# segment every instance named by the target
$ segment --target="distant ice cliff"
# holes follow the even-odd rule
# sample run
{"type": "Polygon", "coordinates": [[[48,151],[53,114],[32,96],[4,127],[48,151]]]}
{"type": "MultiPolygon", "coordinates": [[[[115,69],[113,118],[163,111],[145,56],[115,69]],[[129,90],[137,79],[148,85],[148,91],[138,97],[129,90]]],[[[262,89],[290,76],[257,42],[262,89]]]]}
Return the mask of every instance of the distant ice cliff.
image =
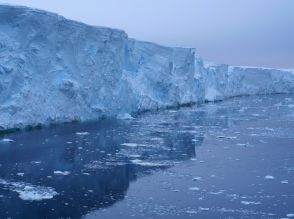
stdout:
{"type": "Polygon", "coordinates": [[[142,111],[207,101],[222,100],[229,97],[243,95],[283,93],[294,93],[294,70],[283,70],[249,67],[237,67],[225,65],[217,65],[205,64],[195,49],[166,47],[129,38],[124,31],[102,27],[95,27],[66,19],[56,14],[24,7],[0,5],[0,130],[65,122],[77,120],[81,121],[92,120],[107,116],[113,117],[121,115],[126,115],[142,111]]]}

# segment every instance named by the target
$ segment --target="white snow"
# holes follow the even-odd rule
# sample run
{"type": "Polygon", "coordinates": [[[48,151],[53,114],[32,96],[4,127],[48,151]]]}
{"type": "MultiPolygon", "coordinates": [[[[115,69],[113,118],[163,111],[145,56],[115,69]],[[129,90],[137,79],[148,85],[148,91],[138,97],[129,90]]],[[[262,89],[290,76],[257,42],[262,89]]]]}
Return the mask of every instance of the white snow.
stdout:
{"type": "Polygon", "coordinates": [[[166,47],[151,43],[130,39],[124,31],[102,27],[94,27],[66,19],[58,15],[30,8],[0,5],[0,49],[1,53],[0,72],[0,131],[12,128],[23,128],[29,125],[33,126],[74,121],[82,121],[93,120],[105,117],[116,117],[122,119],[131,119],[131,114],[144,111],[206,101],[222,100],[230,97],[244,95],[284,93],[294,93],[294,75],[293,70],[287,70],[207,64],[202,60],[194,48],[178,48],[166,47]]]}

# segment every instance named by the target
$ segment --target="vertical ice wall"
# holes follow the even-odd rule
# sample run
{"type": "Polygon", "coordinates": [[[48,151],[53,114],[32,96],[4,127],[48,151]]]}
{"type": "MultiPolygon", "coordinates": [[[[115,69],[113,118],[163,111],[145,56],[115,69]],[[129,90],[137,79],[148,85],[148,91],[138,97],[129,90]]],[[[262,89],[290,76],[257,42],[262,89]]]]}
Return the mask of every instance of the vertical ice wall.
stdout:
{"type": "Polygon", "coordinates": [[[231,67],[227,65],[206,65],[194,49],[165,47],[151,43],[129,39],[125,31],[101,27],[95,27],[68,20],[58,15],[24,7],[0,6],[0,129],[21,128],[30,125],[57,123],[76,120],[82,121],[96,119],[106,116],[115,116],[126,113],[134,113],[142,111],[207,101],[221,100],[233,96],[272,93],[294,93],[294,73],[289,70],[281,70],[257,68],[231,67]]]}
{"type": "Polygon", "coordinates": [[[265,94],[288,93],[294,93],[294,70],[284,70],[264,68],[252,67],[243,67],[223,65],[205,64],[205,68],[202,72],[203,76],[203,83],[205,91],[205,100],[207,101],[222,100],[230,97],[248,95],[265,94]]]}

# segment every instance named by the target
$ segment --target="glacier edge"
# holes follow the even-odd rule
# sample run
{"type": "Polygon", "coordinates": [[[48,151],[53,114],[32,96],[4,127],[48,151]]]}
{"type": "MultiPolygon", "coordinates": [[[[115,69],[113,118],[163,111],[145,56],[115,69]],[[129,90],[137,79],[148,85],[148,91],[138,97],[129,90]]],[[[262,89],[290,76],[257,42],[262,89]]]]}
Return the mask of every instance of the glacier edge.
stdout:
{"type": "Polygon", "coordinates": [[[232,66],[221,64],[209,64],[204,62],[194,48],[177,48],[162,46],[129,38],[124,31],[110,28],[89,26],[75,21],[68,20],[56,14],[24,7],[0,5],[0,130],[11,129],[65,122],[95,120],[105,116],[112,117],[162,108],[208,101],[223,100],[234,96],[281,93],[294,93],[294,71],[290,70],[232,66]]]}

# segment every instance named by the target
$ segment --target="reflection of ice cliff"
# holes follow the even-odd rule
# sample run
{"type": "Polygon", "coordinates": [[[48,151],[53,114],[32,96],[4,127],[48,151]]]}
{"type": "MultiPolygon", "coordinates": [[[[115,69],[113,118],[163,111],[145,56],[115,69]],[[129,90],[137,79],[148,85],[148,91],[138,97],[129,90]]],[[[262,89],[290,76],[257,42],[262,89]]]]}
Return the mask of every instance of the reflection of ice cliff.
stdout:
{"type": "Polygon", "coordinates": [[[71,125],[59,126],[53,129],[46,129],[30,132],[20,132],[12,135],[14,142],[1,144],[0,151],[0,158],[1,162],[0,171],[3,180],[0,179],[0,194],[9,195],[9,198],[0,199],[0,215],[5,215],[9,211],[9,217],[15,218],[35,215],[37,218],[47,216],[48,218],[81,216],[92,210],[109,206],[124,198],[130,183],[142,174],[148,174],[153,170],[171,167],[176,163],[196,157],[195,146],[200,146],[204,140],[202,126],[206,124],[220,123],[227,126],[227,119],[223,118],[211,122],[204,112],[190,112],[183,114],[174,112],[154,114],[147,114],[135,120],[122,122],[106,120],[98,123],[86,123],[78,125],[71,125]],[[5,182],[16,182],[20,185],[30,185],[38,195],[38,202],[23,202],[21,194],[27,195],[25,200],[34,200],[25,189],[16,191],[5,182]],[[38,189],[46,189],[45,193],[38,189]],[[53,174],[58,172],[67,174],[53,174]],[[42,194],[47,195],[42,198],[42,194]]]}
{"type": "Polygon", "coordinates": [[[55,14],[23,7],[0,6],[0,129],[22,128],[28,125],[32,126],[77,120],[91,120],[106,116],[115,116],[125,113],[134,113],[142,111],[206,101],[221,100],[232,96],[256,94],[281,93],[292,93],[294,89],[294,71],[269,69],[240,67],[231,67],[227,65],[205,65],[194,49],[164,47],[150,43],[129,39],[125,32],[114,29],[99,27],[94,27],[68,20],[55,14]]]}

